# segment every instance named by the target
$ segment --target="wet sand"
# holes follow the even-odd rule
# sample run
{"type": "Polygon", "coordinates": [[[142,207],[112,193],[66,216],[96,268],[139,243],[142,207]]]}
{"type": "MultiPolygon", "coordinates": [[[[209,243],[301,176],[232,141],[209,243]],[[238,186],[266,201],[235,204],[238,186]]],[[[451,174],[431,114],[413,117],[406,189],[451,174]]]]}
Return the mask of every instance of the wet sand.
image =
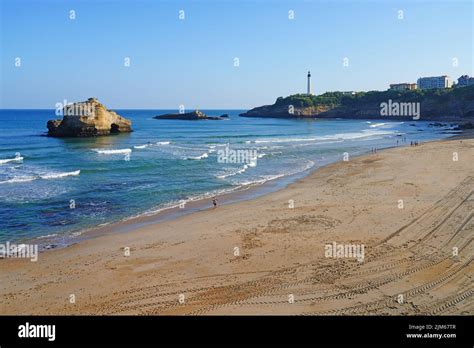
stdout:
{"type": "Polygon", "coordinates": [[[174,219],[146,225],[127,232],[113,233],[87,240],[63,249],[41,253],[37,262],[21,259],[0,259],[0,314],[305,314],[309,315],[432,314],[474,314],[473,266],[474,206],[474,140],[466,138],[426,143],[415,147],[394,148],[329,165],[279,191],[251,200],[211,208],[174,219]],[[364,246],[364,257],[362,263],[353,257],[327,257],[325,246],[334,243],[344,246],[364,246]],[[453,152],[458,153],[458,161],[453,161],[453,152]],[[71,295],[75,296],[75,303],[70,302],[71,295]]]}

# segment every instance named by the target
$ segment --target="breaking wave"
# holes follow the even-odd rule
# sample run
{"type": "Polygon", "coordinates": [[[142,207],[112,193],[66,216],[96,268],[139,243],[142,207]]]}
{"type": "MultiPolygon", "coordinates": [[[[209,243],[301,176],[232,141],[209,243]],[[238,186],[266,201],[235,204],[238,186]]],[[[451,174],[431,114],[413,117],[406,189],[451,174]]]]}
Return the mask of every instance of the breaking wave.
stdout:
{"type": "Polygon", "coordinates": [[[126,149],[121,149],[103,150],[97,149],[93,150],[95,151],[99,154],[107,154],[105,155],[114,154],[130,154],[132,151],[132,149],[128,148],[126,149]]]}
{"type": "Polygon", "coordinates": [[[22,162],[24,158],[20,156],[21,157],[17,157],[8,159],[0,159],[0,164],[4,164],[12,162],[22,162]]]}
{"type": "Polygon", "coordinates": [[[193,157],[186,157],[185,160],[200,160],[208,157],[208,153],[206,152],[199,156],[193,157]]]}
{"type": "Polygon", "coordinates": [[[7,180],[1,181],[0,180],[0,184],[15,183],[23,183],[41,179],[45,180],[58,179],[71,176],[76,176],[80,175],[80,170],[77,170],[77,171],[57,173],[59,172],[53,172],[44,174],[34,175],[28,175],[16,176],[7,180]]]}

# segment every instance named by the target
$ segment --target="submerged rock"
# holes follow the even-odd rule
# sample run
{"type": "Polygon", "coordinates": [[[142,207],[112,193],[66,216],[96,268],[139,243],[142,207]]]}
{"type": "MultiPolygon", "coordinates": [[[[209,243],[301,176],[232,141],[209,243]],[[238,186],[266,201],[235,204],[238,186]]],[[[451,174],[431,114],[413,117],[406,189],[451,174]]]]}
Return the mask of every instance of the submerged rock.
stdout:
{"type": "Polygon", "coordinates": [[[196,110],[195,111],[187,113],[164,114],[162,115],[155,116],[152,118],[157,119],[162,119],[183,120],[222,120],[225,116],[218,117],[214,116],[208,116],[200,111],[196,110]]]}
{"type": "Polygon", "coordinates": [[[86,137],[108,135],[127,132],[131,132],[131,121],[122,117],[113,111],[109,110],[95,98],[89,98],[87,101],[70,104],[63,107],[63,119],[51,120],[47,122],[48,136],[59,137],[86,137]]]}

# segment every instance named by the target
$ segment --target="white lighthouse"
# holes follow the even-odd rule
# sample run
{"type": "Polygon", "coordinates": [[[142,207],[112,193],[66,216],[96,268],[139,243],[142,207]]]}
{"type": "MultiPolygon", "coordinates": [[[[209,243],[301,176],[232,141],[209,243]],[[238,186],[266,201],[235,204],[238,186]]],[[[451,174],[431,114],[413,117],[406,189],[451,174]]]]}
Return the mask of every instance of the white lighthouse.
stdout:
{"type": "Polygon", "coordinates": [[[310,71],[308,71],[307,78],[307,95],[311,95],[311,75],[310,71]]]}

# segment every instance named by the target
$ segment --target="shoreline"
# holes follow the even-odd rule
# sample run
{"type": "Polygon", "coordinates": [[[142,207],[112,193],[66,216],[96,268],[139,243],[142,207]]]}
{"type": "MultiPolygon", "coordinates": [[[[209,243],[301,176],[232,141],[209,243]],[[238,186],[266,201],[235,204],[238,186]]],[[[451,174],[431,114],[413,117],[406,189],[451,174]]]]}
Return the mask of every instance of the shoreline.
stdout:
{"type": "Polygon", "coordinates": [[[214,209],[203,210],[167,221],[140,227],[129,233],[114,233],[85,240],[68,247],[41,253],[37,262],[23,259],[3,259],[0,280],[5,286],[0,292],[3,314],[26,313],[24,301],[33,301],[36,305],[31,314],[309,314],[428,314],[437,308],[442,308],[443,313],[473,313],[474,303],[464,293],[470,281],[467,276],[472,270],[472,207],[473,168],[470,160],[474,150],[474,140],[468,135],[459,140],[446,139],[423,143],[416,147],[398,147],[329,164],[280,190],[243,202],[221,205],[214,209]],[[333,242],[366,245],[365,262],[348,259],[331,259],[324,256],[324,245],[333,242]],[[398,293],[412,293],[411,307],[387,303],[398,293]],[[459,151],[461,160],[454,164],[451,158],[453,150],[459,151]],[[453,245],[460,248],[457,260],[450,257],[453,245]],[[397,209],[397,201],[400,197],[406,202],[405,210],[397,209]],[[287,296],[295,293],[295,305],[288,307],[287,296]],[[462,299],[454,305],[443,306],[457,296],[462,299]],[[180,304],[177,299],[180,294],[185,294],[187,303],[180,304]],[[70,293],[77,297],[75,305],[68,302],[70,293]],[[417,289],[430,289],[430,296],[421,296],[426,291],[417,289]],[[289,208],[288,200],[294,200],[295,208],[289,208]],[[375,302],[383,304],[372,311],[375,302]],[[123,255],[127,247],[131,255],[123,255]],[[328,298],[321,302],[313,298],[328,298]]]}
{"type": "MultiPolygon", "coordinates": [[[[36,237],[17,244],[32,244],[39,241],[39,252],[45,252],[63,249],[90,239],[99,238],[102,236],[125,233],[130,233],[139,228],[177,219],[194,213],[213,209],[211,200],[214,195],[217,199],[220,205],[226,205],[248,201],[285,189],[289,185],[296,183],[306,177],[311,175],[316,171],[338,162],[337,160],[329,160],[318,166],[316,163],[309,168],[297,173],[268,180],[261,184],[255,183],[230,189],[226,192],[213,195],[203,198],[186,200],[185,209],[179,208],[179,204],[170,204],[170,206],[157,209],[150,212],[146,211],[137,215],[127,217],[117,221],[110,222],[71,232],[48,239],[48,235],[36,237]],[[66,240],[66,242],[58,242],[61,241],[66,240]]],[[[407,145],[401,145],[399,146],[389,146],[382,148],[376,150],[378,151],[384,151],[392,148],[409,146],[407,145]]],[[[355,158],[371,154],[367,151],[352,155],[351,158],[355,158]]],[[[431,141],[442,141],[447,139],[437,139],[431,141]]]]}
{"type": "MultiPolygon", "coordinates": [[[[18,244],[38,244],[41,253],[53,250],[58,250],[63,249],[90,239],[99,238],[102,236],[125,233],[130,233],[139,228],[177,219],[198,212],[213,209],[211,199],[214,196],[218,199],[219,205],[227,205],[252,200],[284,189],[290,185],[296,183],[306,177],[311,176],[314,172],[330,165],[339,162],[336,160],[329,160],[320,165],[316,164],[309,168],[297,173],[273,179],[268,180],[261,184],[255,183],[230,189],[226,192],[186,201],[184,209],[179,208],[179,204],[171,204],[167,206],[124,218],[120,220],[105,223],[76,231],[71,231],[64,235],[55,236],[49,239],[47,235],[28,239],[18,244]]],[[[460,139],[474,137],[474,130],[470,132],[465,130],[460,134],[455,134],[447,138],[427,141],[429,142],[444,141],[452,139],[460,139]]],[[[408,145],[393,146],[377,149],[378,152],[399,147],[407,147],[408,145]]],[[[367,151],[352,155],[351,158],[356,158],[371,154],[367,151]]]]}
{"type": "Polygon", "coordinates": [[[40,252],[45,252],[63,249],[82,242],[82,241],[101,237],[101,236],[124,233],[129,233],[136,229],[147,226],[177,219],[194,213],[213,209],[211,199],[215,196],[218,200],[220,206],[232,204],[251,200],[283,189],[289,185],[309,175],[320,168],[321,168],[336,162],[328,162],[318,167],[314,166],[297,173],[268,180],[262,183],[254,183],[246,185],[234,187],[223,193],[216,194],[203,198],[192,199],[185,201],[185,209],[179,208],[179,204],[174,204],[148,212],[148,211],[116,221],[106,223],[77,231],[69,232],[66,235],[56,236],[48,241],[48,236],[41,236],[26,240],[18,244],[31,244],[36,241],[41,240],[45,242],[40,244],[40,252]],[[55,245],[54,241],[60,239],[68,239],[72,241],[70,244],[55,245]],[[45,248],[49,245],[54,245],[52,248],[45,248]]]}

